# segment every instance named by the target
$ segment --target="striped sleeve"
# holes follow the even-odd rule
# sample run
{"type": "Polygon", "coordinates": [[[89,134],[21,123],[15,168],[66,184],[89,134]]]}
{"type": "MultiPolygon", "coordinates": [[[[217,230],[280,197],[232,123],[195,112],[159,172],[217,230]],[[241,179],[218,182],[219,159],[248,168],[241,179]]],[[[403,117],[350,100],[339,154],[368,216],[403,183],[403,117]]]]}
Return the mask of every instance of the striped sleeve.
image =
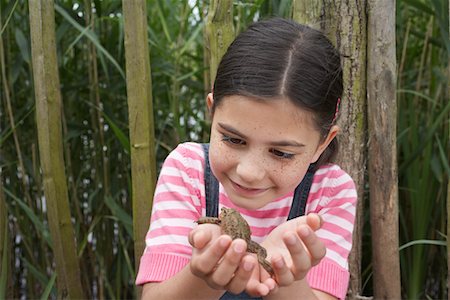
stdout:
{"type": "Polygon", "coordinates": [[[336,165],[329,165],[321,168],[316,172],[308,199],[306,210],[309,213],[317,213],[322,217],[323,223],[322,227],[316,232],[325,244],[327,249],[326,255],[324,259],[308,273],[308,281],[311,287],[329,293],[340,299],[345,299],[349,281],[348,258],[352,245],[352,239],[355,217],[357,196],[355,185],[351,177],[336,165]]]}
{"type": "Polygon", "coordinates": [[[154,196],[150,228],[145,239],[146,247],[141,258],[136,283],[138,285],[153,281],[162,281],[172,276],[181,270],[189,261],[191,254],[191,247],[188,242],[188,234],[194,228],[195,222],[202,214],[202,201],[204,201],[203,166],[204,162],[203,153],[200,144],[186,143],[178,146],[166,159],[161,169],[154,196]]]}

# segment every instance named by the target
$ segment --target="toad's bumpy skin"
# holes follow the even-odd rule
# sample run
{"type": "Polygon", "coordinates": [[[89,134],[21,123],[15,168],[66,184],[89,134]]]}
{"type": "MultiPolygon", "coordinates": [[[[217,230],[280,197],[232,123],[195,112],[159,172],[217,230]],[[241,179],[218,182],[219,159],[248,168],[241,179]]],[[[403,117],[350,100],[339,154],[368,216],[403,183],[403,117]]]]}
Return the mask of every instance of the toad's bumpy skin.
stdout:
{"type": "Polygon", "coordinates": [[[272,276],[275,274],[270,264],[266,259],[267,255],[266,249],[257,243],[251,240],[251,231],[249,226],[245,219],[243,218],[237,210],[230,208],[225,208],[223,207],[220,214],[218,218],[210,217],[203,217],[195,221],[199,224],[203,224],[208,223],[219,225],[221,228],[223,233],[229,235],[233,240],[239,238],[245,240],[247,243],[247,252],[254,253],[257,255],[258,261],[268,273],[272,276]]]}

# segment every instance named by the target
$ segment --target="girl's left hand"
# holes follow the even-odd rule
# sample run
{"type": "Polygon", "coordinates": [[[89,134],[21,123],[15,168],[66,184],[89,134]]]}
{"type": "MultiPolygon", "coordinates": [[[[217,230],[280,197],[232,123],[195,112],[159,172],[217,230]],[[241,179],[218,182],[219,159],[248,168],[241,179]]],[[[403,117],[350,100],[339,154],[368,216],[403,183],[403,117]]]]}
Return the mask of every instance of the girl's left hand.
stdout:
{"type": "MultiPolygon", "coordinates": [[[[321,219],[319,215],[315,214],[309,214],[309,215],[296,218],[288,221],[282,224],[273,230],[262,244],[266,249],[273,268],[278,286],[287,286],[298,280],[302,280],[313,266],[317,265],[325,255],[326,251],[325,245],[314,232],[321,227],[321,219]]],[[[252,277],[247,286],[247,292],[255,295],[255,291],[252,286],[252,282],[262,282],[268,279],[270,275],[261,268],[255,268],[252,277]]]]}

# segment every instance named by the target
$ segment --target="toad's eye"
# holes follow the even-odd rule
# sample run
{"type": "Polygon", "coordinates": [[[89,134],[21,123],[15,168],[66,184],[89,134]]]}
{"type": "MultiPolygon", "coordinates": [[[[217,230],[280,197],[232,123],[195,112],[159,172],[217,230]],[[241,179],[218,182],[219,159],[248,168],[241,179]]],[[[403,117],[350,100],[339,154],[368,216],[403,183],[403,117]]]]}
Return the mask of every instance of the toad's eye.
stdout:
{"type": "Polygon", "coordinates": [[[245,141],[241,139],[228,136],[224,135],[222,135],[222,141],[235,145],[245,145],[245,141]]]}
{"type": "Polygon", "coordinates": [[[294,154],[288,153],[274,149],[271,149],[270,152],[278,158],[287,159],[292,159],[294,156],[294,154]]]}

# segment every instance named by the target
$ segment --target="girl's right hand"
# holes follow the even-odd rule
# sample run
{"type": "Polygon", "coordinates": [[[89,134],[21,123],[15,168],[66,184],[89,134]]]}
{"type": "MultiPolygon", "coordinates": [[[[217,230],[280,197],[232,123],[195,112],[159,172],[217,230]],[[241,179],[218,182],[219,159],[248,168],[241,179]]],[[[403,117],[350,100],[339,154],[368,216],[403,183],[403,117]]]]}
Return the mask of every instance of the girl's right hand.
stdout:
{"type": "MultiPolygon", "coordinates": [[[[211,224],[202,224],[192,230],[189,236],[189,241],[193,248],[192,257],[190,263],[190,267],[192,274],[204,280],[211,288],[215,289],[226,290],[237,295],[246,289],[247,283],[251,277],[253,269],[258,265],[256,258],[246,252],[247,246],[246,242],[241,239],[231,240],[230,236],[221,234],[219,226],[211,224]]],[[[272,289],[263,283],[259,283],[260,286],[254,288],[263,291],[264,295],[272,289]]]]}

